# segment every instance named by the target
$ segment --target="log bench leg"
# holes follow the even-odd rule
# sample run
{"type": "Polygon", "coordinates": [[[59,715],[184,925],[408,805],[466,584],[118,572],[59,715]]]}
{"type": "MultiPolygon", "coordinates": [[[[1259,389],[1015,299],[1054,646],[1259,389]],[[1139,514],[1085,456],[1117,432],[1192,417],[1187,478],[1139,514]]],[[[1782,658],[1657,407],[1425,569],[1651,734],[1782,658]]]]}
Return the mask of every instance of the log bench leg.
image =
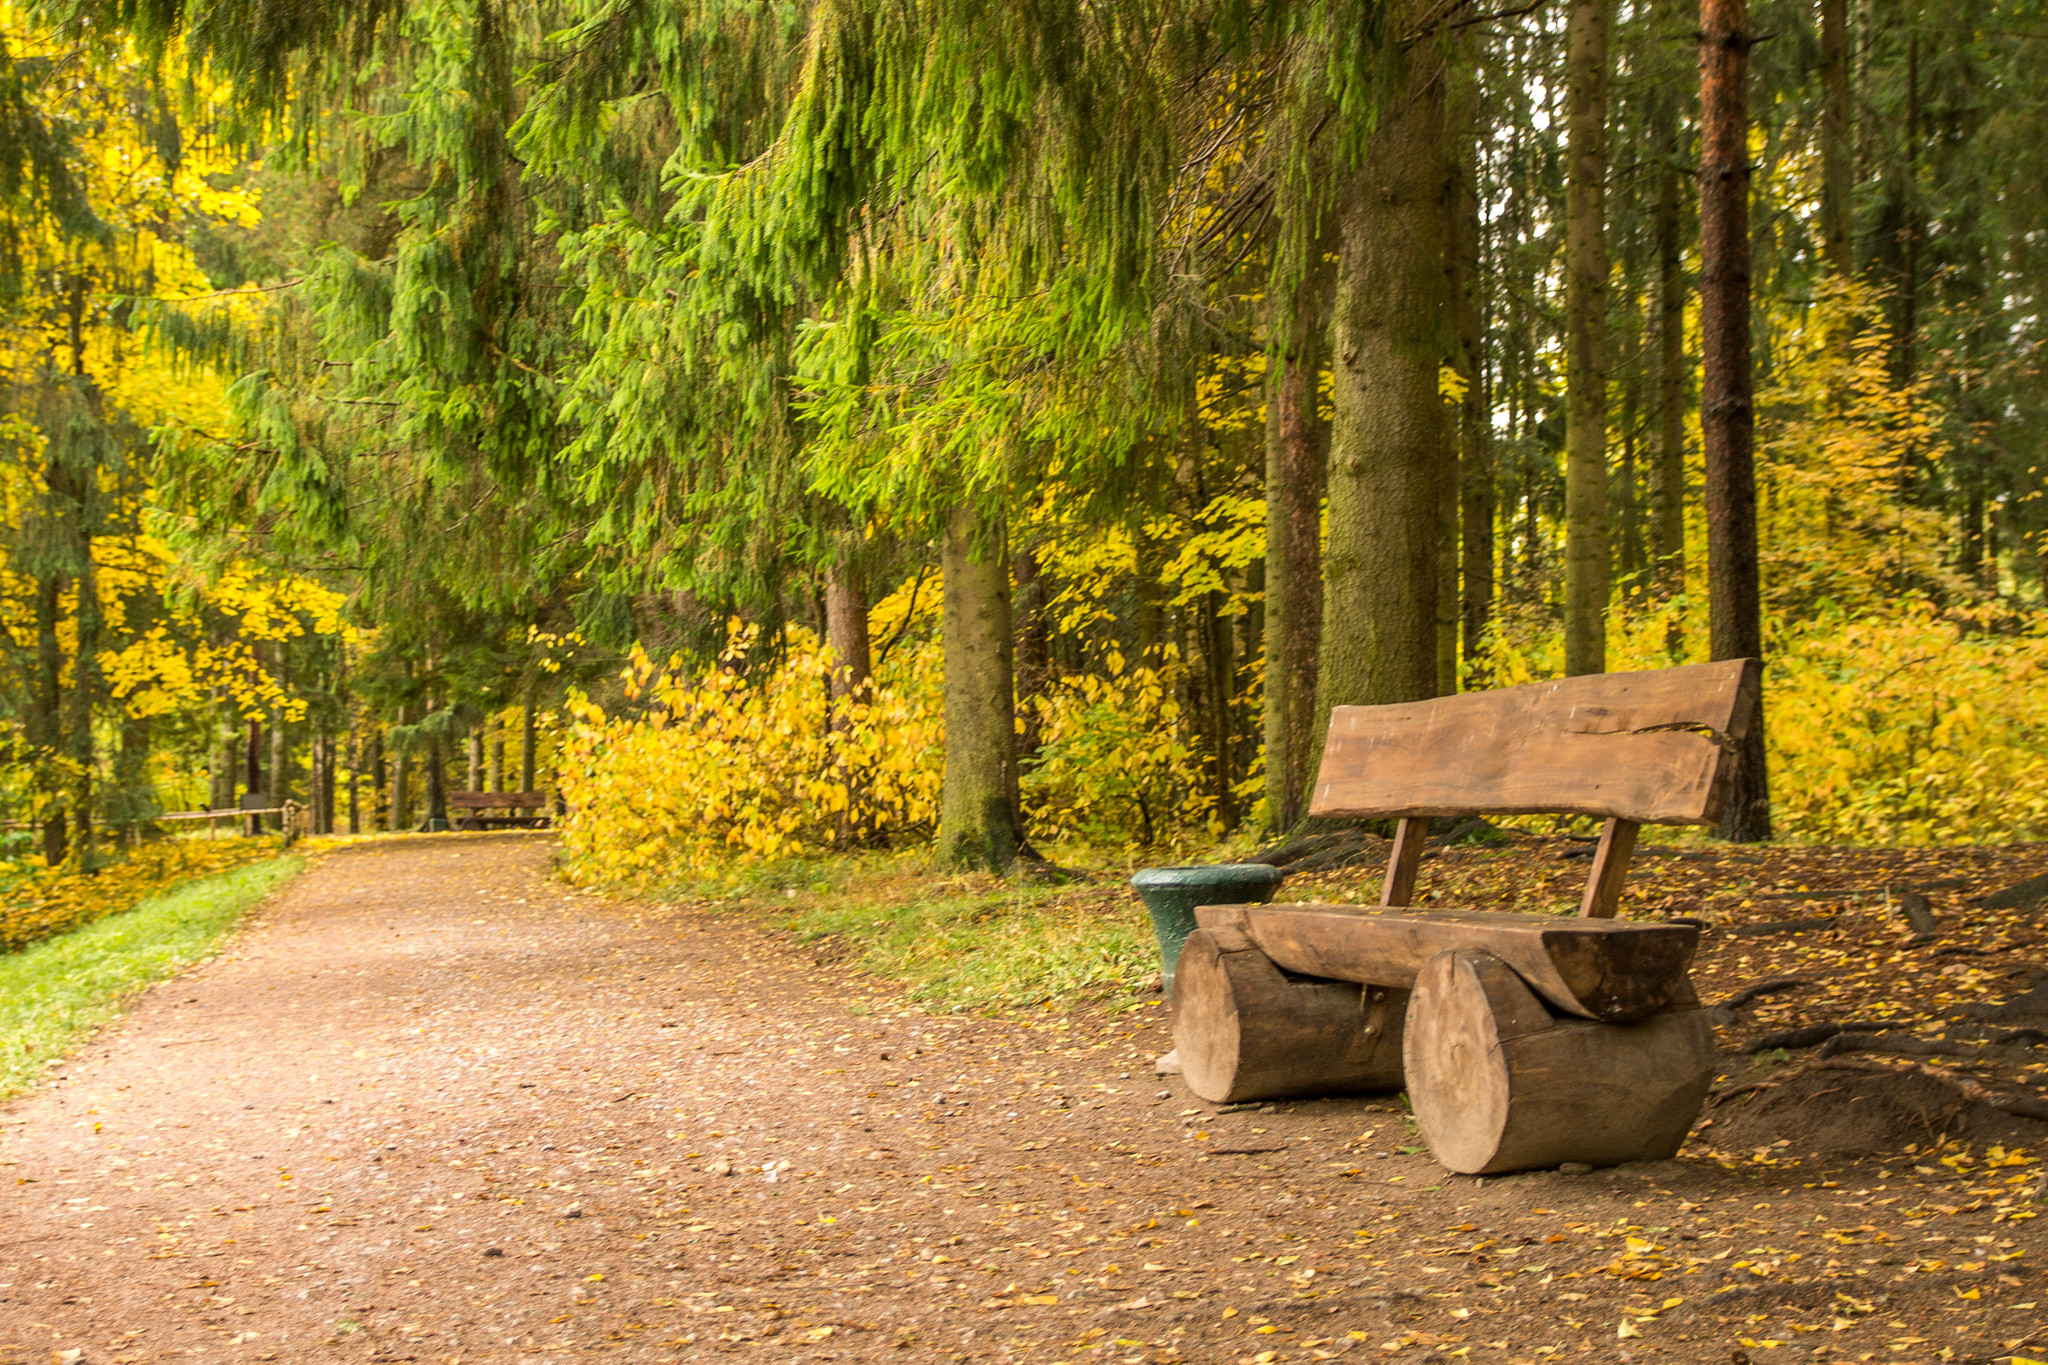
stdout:
{"type": "Polygon", "coordinates": [[[1239,930],[1221,928],[1198,930],[1186,939],[1176,973],[1173,996],[1175,1049],[1183,1077],[1196,1097],[1217,1104],[1301,1096],[1398,1091],[1402,1084],[1402,1029],[1408,1006],[1407,991],[1292,976],[1282,971],[1239,930]]]}
{"type": "Polygon", "coordinates": [[[1608,1024],[1552,1015],[1516,973],[1489,954],[1450,949],[1429,960],[1418,977],[1409,1006],[1404,1048],[1408,1092],[1421,1133],[1437,1161],[1455,1172],[1477,1175],[1557,1166],[1567,1160],[1599,1165],[1673,1157],[1697,1118],[1715,1074],[1711,1027],[1698,1007],[1671,1010],[1632,1024],[1608,1024]]]}

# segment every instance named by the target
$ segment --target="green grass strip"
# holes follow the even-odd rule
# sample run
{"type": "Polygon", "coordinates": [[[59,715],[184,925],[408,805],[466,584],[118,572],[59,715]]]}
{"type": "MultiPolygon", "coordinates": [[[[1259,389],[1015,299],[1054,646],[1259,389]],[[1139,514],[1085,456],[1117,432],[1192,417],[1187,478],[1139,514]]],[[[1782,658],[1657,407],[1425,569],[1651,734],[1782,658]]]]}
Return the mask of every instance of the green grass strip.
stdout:
{"type": "Polygon", "coordinates": [[[250,908],[294,878],[306,867],[304,858],[288,855],[196,880],[142,900],[133,909],[0,957],[0,1100],[27,1091],[44,1071],[118,1014],[125,999],[141,988],[172,975],[213,954],[226,931],[250,908]]]}

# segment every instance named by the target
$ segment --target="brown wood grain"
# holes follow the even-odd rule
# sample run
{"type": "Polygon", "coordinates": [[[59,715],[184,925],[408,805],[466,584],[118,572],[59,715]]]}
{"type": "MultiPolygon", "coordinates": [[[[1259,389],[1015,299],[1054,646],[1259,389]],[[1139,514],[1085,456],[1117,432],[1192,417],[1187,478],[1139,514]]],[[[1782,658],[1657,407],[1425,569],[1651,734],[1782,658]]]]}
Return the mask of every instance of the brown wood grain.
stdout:
{"type": "Polygon", "coordinates": [[[1398,705],[1334,708],[1311,810],[1318,817],[1401,817],[1515,813],[1562,813],[1665,824],[1710,824],[1718,819],[1736,740],[1742,738],[1761,667],[1757,660],[1733,660],[1646,672],[1596,674],[1398,705]]]}
{"type": "Polygon", "coordinates": [[[537,809],[546,805],[546,796],[539,792],[450,791],[446,795],[447,806],[457,809],[537,809]]]}
{"type": "Polygon", "coordinates": [[[1215,1104],[1308,1095],[1381,1092],[1401,1089],[1401,1029],[1407,1006],[1406,991],[1377,992],[1345,981],[1306,981],[1286,976],[1238,930],[1198,930],[1187,938],[1176,974],[1173,999],[1175,1049],[1186,1085],[1198,1097],[1215,1104]]]}
{"type": "Polygon", "coordinates": [[[1613,918],[1619,907],[1621,893],[1639,831],[1639,825],[1633,821],[1610,818],[1603,827],[1579,910],[1582,917],[1613,918]]]}
{"type": "Polygon", "coordinates": [[[1697,927],[1466,909],[1403,910],[1339,904],[1290,904],[1202,907],[1195,913],[1203,929],[1234,929],[1286,971],[1321,978],[1409,989],[1424,965],[1438,953],[1456,948],[1489,953],[1508,965],[1556,1010],[1581,1017],[1614,1022],[1638,1019],[1694,998],[1687,973],[1699,940],[1697,927]]]}
{"type": "Polygon", "coordinates": [[[1550,1167],[1572,1160],[1598,1165],[1669,1158],[1676,1153],[1697,1118],[1715,1074],[1712,1028],[1697,1007],[1664,1011],[1636,1023],[1598,1023],[1552,1017],[1515,971],[1484,952],[1449,951],[1430,960],[1416,981],[1405,1032],[1404,1071],[1418,1126],[1435,1159],[1455,1172],[1481,1174],[1550,1167]]]}
{"type": "Polygon", "coordinates": [[[1420,864],[1431,822],[1428,816],[1404,818],[1400,821],[1391,847],[1379,904],[1388,907],[1404,907],[1412,904],[1420,864]]]}

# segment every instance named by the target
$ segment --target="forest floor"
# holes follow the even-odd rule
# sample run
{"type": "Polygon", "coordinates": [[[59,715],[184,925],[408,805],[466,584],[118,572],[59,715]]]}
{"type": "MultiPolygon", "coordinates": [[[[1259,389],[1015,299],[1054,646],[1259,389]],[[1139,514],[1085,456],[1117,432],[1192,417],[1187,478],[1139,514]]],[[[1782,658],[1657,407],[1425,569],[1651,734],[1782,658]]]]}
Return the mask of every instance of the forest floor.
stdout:
{"type": "MultiPolygon", "coordinates": [[[[1149,1071],[1167,1036],[1156,996],[988,1017],[920,1013],[894,988],[751,916],[603,898],[548,880],[545,836],[489,835],[382,840],[333,853],[260,911],[220,958],[156,989],[35,1093],[0,1108],[0,1361],[565,1362],[591,1352],[629,1360],[1243,1362],[1318,1360],[1982,1361],[2048,1353],[2037,1156],[2048,1126],[1984,1107],[1931,1072],[1975,1075],[1997,1094],[2025,1094],[2030,1041],[2004,1017],[1933,1026],[2020,994],[2041,964],[2037,911],[1971,900],[2048,867],[2048,848],[1827,855],[1799,851],[1645,857],[1637,909],[1711,920],[1698,973],[1708,1002],[1779,975],[1805,980],[1726,1016],[1725,1096],[1679,1159],[1584,1173],[1451,1178],[1425,1156],[1394,1096],[1217,1110],[1149,1071]],[[1770,1049],[1756,1071],[1740,1046],[1785,1027],[1850,1019],[1940,1045],[1902,1061],[1931,1073],[1881,1077],[1770,1049]],[[1945,932],[1920,943],[1873,913],[1920,886],[1945,932]],[[1946,1056],[1967,1033],[1984,1058],[1946,1056]]],[[[1569,881],[1585,864],[1533,843],[1494,853],[1443,850],[1438,889],[1569,881]]],[[[1864,1051],[1818,1060],[1888,1064],[1864,1051]]]]}

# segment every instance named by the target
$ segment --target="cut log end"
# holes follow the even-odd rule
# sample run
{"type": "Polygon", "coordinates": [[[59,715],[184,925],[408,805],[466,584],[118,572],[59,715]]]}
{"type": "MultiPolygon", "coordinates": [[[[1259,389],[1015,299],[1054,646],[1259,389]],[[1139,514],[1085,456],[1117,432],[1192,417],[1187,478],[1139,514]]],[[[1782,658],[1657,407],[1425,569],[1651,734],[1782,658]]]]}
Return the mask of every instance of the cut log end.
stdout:
{"type": "Polygon", "coordinates": [[[1700,1110],[1713,1077],[1712,1030],[1697,1008],[1671,1011],[1628,1025],[1555,1017],[1511,969],[1488,954],[1449,949],[1429,961],[1416,981],[1404,1042],[1406,1078],[1418,1125],[1435,1158],[1454,1172],[1478,1175],[1557,1166],[1569,1160],[1595,1165],[1668,1158],[1676,1153],[1700,1110]]]}
{"type": "Polygon", "coordinates": [[[1401,1088],[1401,1037],[1408,992],[1288,976],[1235,929],[1198,930],[1186,940],[1174,985],[1174,1035],[1183,1078],[1195,1096],[1214,1104],[1317,1095],[1397,1091],[1401,1088]]]}

